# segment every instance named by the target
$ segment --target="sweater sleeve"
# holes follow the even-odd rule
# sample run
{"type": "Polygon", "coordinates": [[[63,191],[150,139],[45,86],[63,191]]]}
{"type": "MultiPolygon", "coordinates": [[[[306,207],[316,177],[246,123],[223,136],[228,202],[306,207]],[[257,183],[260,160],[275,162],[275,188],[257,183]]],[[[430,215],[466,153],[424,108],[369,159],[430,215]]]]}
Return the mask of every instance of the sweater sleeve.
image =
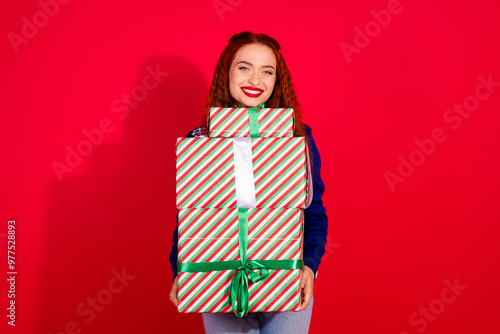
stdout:
{"type": "MultiPolygon", "coordinates": [[[[179,210],[177,210],[176,219],[176,226],[173,233],[171,252],[170,251],[169,259],[172,271],[173,272],[172,281],[174,281],[178,273],[177,271],[178,249],[178,214],[179,210]]],[[[201,134],[201,127],[197,127],[188,133],[186,136],[191,138],[194,137],[199,137],[201,134]]]]}
{"type": "Polygon", "coordinates": [[[310,154],[312,162],[313,196],[310,206],[304,210],[304,247],[303,251],[304,265],[308,266],[313,271],[315,279],[318,268],[325,251],[325,247],[327,239],[328,221],[325,208],[323,205],[322,197],[325,187],[320,174],[321,164],[321,160],[319,152],[312,136],[312,132],[310,126],[305,126],[307,139],[308,138],[310,154]]]}
{"type": "Polygon", "coordinates": [[[178,246],[177,242],[178,236],[178,211],[177,209],[176,220],[176,226],[174,230],[173,235],[171,251],[169,258],[170,263],[173,274],[172,279],[173,282],[177,276],[177,272],[178,246]]]}

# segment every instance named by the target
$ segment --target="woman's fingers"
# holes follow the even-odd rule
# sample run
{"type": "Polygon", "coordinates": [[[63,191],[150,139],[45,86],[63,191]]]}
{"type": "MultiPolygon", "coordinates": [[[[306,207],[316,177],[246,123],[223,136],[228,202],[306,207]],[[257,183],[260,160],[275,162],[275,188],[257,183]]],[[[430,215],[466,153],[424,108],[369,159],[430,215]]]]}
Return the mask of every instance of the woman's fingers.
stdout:
{"type": "Polygon", "coordinates": [[[178,275],[174,280],[172,284],[172,286],[170,294],[170,299],[175,306],[176,307],[178,307],[178,299],[177,295],[178,289],[178,275]]]}

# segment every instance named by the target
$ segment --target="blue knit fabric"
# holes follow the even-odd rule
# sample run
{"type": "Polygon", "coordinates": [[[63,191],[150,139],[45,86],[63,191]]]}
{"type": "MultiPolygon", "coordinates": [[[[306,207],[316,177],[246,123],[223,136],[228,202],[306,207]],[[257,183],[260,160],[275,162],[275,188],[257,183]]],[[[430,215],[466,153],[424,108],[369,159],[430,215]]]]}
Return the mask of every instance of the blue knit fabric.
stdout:
{"type": "MultiPolygon", "coordinates": [[[[325,247],[327,239],[328,219],[325,208],[323,205],[322,197],[325,188],[320,174],[321,162],[319,152],[312,136],[312,131],[310,127],[304,124],[309,145],[309,149],[312,161],[313,197],[310,206],[304,210],[304,244],[303,253],[304,265],[309,267],[314,273],[315,278],[320,263],[325,251],[325,247]]],[[[174,280],[177,275],[177,259],[178,219],[177,215],[177,224],[173,234],[173,243],[169,258],[174,280]]],[[[199,137],[201,126],[187,133],[186,137],[199,137]]]]}

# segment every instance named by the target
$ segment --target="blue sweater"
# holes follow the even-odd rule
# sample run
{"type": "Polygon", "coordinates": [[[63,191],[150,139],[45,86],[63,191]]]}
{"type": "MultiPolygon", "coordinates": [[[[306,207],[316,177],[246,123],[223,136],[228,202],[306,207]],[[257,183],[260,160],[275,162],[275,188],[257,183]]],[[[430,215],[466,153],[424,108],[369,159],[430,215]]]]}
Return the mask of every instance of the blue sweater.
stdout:
{"type": "MultiPolygon", "coordinates": [[[[325,188],[320,173],[321,162],[319,152],[313,139],[310,126],[304,125],[309,143],[309,150],[312,160],[313,197],[310,206],[304,210],[304,244],[303,253],[304,265],[309,267],[313,271],[315,279],[321,259],[325,252],[325,247],[327,239],[328,219],[325,208],[323,205],[322,197],[325,188]]],[[[177,259],[178,219],[177,215],[177,225],[173,234],[173,243],[169,259],[173,273],[173,281],[177,275],[177,259]]],[[[201,126],[186,134],[186,137],[198,137],[200,134],[201,126]]]]}

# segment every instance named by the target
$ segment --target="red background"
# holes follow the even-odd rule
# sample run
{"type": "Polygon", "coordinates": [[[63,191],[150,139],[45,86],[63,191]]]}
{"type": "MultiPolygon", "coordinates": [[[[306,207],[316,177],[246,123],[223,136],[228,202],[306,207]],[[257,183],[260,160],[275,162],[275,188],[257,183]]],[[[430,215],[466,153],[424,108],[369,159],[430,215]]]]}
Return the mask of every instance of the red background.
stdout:
{"type": "Polygon", "coordinates": [[[311,126],[322,157],[322,174],[326,187],[324,201],[330,222],[327,252],[321,264],[316,284],[311,333],[498,333],[499,292],[498,285],[499,182],[498,135],[500,87],[496,87],[458,127],[443,118],[449,108],[475,94],[479,75],[500,82],[499,6],[497,1],[402,1],[384,28],[373,24],[373,14],[393,5],[388,0],[347,2],[219,0],[228,7],[219,17],[213,1],[69,1],[44,23],[41,5],[33,0],[1,4],[1,77],[2,107],[0,125],[1,161],[0,241],[3,277],[6,273],[7,220],[16,219],[17,229],[16,329],[7,326],[7,280],[1,279],[1,333],[62,333],[73,321],[82,333],[158,333],[203,332],[200,314],[178,314],[168,299],[172,278],[168,258],[175,221],[174,140],[198,125],[216,61],[231,35],[244,30],[267,33],[278,40],[291,70],[304,111],[305,122],[311,126]],[[86,139],[82,131],[95,129],[108,117],[114,127],[71,172],[64,173],[60,183],[52,166],[54,161],[65,163],[68,146],[74,149],[86,139]],[[142,83],[148,65],[170,74],[122,120],[110,105],[142,83]],[[106,290],[116,269],[135,277],[90,321],[76,311],[78,306],[106,290]],[[384,175],[387,171],[397,174],[400,158],[411,158],[419,165],[391,188],[384,175]],[[38,32],[14,49],[8,33],[22,35],[25,16],[32,23],[34,14],[39,21],[38,32]],[[341,43],[355,44],[356,29],[370,28],[370,40],[347,58],[341,50],[341,43]],[[415,140],[426,140],[440,127],[446,137],[427,155],[420,154],[415,140]],[[440,302],[442,292],[451,299],[444,280],[467,286],[451,303],[440,302]],[[433,317],[413,316],[422,307],[433,309],[433,317]]]}

